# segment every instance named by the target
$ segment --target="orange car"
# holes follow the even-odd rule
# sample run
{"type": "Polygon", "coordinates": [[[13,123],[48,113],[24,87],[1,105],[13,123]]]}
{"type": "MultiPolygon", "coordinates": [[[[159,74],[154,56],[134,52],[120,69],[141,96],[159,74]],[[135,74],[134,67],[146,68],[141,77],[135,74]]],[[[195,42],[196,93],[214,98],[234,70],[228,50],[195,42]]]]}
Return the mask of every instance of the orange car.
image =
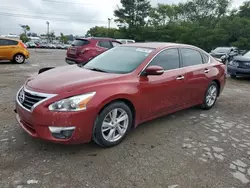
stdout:
{"type": "Polygon", "coordinates": [[[1,38],[0,36],[0,60],[8,60],[13,61],[19,64],[21,64],[25,62],[25,59],[29,58],[29,51],[25,48],[27,48],[25,44],[23,44],[23,42],[19,40],[7,38],[1,38]]]}

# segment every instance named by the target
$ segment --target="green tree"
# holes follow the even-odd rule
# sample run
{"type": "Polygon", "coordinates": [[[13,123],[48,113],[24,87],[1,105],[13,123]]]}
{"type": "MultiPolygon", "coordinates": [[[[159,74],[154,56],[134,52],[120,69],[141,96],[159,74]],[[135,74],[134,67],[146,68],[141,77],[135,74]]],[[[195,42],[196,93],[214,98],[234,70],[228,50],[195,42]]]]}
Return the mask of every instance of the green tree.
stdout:
{"type": "Polygon", "coordinates": [[[139,40],[137,41],[143,40],[144,36],[144,27],[146,27],[147,23],[147,19],[148,19],[151,7],[150,2],[149,0],[121,0],[122,7],[117,7],[117,8],[114,12],[114,16],[116,17],[115,22],[117,22],[123,37],[139,40]]]}
{"type": "Polygon", "coordinates": [[[21,40],[25,43],[29,41],[29,39],[25,33],[22,33],[20,36],[20,40],[21,40]]]}
{"type": "Polygon", "coordinates": [[[68,40],[66,36],[62,33],[60,33],[60,41],[63,43],[67,43],[68,40]]]}
{"type": "Polygon", "coordinates": [[[87,31],[87,32],[85,36],[86,37],[104,37],[119,38],[119,36],[121,36],[119,31],[115,28],[111,28],[103,27],[96,26],[91,28],[87,31]]]}
{"type": "Polygon", "coordinates": [[[25,35],[27,34],[27,31],[30,31],[30,27],[27,25],[20,25],[21,29],[22,28],[25,35]]]}
{"type": "Polygon", "coordinates": [[[239,9],[238,15],[241,17],[250,18],[250,1],[246,1],[243,3],[244,4],[240,6],[239,9]]]}

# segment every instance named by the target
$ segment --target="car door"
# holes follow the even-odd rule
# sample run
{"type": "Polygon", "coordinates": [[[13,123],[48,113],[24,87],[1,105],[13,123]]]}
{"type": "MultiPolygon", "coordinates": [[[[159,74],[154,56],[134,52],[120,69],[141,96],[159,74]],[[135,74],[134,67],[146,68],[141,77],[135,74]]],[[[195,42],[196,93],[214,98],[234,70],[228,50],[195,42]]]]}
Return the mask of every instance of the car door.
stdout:
{"type": "Polygon", "coordinates": [[[98,42],[97,45],[97,50],[96,48],[97,54],[95,55],[98,55],[112,48],[113,46],[110,41],[106,40],[102,40],[98,42]]]}
{"type": "Polygon", "coordinates": [[[186,48],[181,48],[180,51],[181,52],[182,66],[185,71],[185,75],[186,83],[185,89],[186,101],[187,105],[193,105],[201,103],[203,100],[205,93],[210,81],[209,78],[209,71],[211,70],[212,66],[208,63],[209,59],[209,56],[200,51],[196,49],[186,48]]]}
{"type": "Polygon", "coordinates": [[[1,59],[7,60],[11,60],[13,56],[13,52],[16,50],[14,49],[18,46],[16,46],[18,42],[13,40],[5,39],[0,39],[0,55],[1,59]]]}
{"type": "Polygon", "coordinates": [[[142,121],[145,120],[175,111],[177,109],[183,107],[183,100],[182,98],[185,93],[184,89],[183,89],[185,85],[184,72],[180,67],[180,61],[179,52],[177,48],[173,48],[169,49],[166,49],[162,51],[155,57],[151,61],[148,66],[156,65],[160,66],[165,70],[162,75],[154,76],[139,76],[139,84],[138,89],[141,94],[141,98],[140,100],[143,106],[144,107],[142,111],[141,116],[142,121]]]}

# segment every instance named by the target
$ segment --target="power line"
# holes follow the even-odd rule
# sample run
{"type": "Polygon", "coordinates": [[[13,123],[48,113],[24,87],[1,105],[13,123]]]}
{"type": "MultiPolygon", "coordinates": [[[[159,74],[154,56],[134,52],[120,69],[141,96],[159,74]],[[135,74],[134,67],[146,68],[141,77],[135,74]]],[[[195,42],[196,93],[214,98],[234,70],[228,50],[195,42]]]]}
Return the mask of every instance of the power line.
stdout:
{"type": "Polygon", "coordinates": [[[70,1],[66,1],[52,0],[44,0],[42,1],[57,3],[65,3],[70,4],[68,3],[73,4],[78,4],[90,6],[94,6],[96,5],[92,4],[87,3],[89,4],[83,3],[70,1]]]}
{"type": "Polygon", "coordinates": [[[98,20],[85,20],[77,18],[73,18],[73,20],[71,16],[71,19],[65,19],[57,17],[48,17],[36,15],[32,16],[33,15],[27,15],[23,14],[13,13],[0,12],[0,15],[4,16],[19,17],[34,19],[47,20],[52,20],[57,21],[68,22],[72,21],[76,22],[93,23],[95,22],[100,23],[106,24],[107,23],[106,21],[98,20]]]}
{"type": "MultiPolygon", "coordinates": [[[[3,6],[0,5],[2,11],[3,10],[8,10],[18,12],[26,13],[41,14],[51,15],[66,16],[79,16],[79,14],[63,14],[60,12],[36,12],[28,10],[24,10],[20,9],[12,8],[7,7],[7,8],[3,6]]],[[[6,13],[8,13],[7,11],[6,13]]]]}

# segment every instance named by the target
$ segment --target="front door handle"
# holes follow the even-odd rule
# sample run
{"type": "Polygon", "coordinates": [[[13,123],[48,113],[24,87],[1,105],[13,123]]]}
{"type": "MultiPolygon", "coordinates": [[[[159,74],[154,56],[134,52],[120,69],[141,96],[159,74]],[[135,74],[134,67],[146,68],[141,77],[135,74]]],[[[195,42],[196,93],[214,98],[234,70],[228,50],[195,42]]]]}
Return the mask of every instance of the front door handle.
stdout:
{"type": "Polygon", "coordinates": [[[204,72],[204,73],[208,73],[210,70],[209,69],[205,69],[204,72]]]}
{"type": "Polygon", "coordinates": [[[179,76],[175,79],[178,80],[182,80],[186,77],[183,76],[179,76]]]}

